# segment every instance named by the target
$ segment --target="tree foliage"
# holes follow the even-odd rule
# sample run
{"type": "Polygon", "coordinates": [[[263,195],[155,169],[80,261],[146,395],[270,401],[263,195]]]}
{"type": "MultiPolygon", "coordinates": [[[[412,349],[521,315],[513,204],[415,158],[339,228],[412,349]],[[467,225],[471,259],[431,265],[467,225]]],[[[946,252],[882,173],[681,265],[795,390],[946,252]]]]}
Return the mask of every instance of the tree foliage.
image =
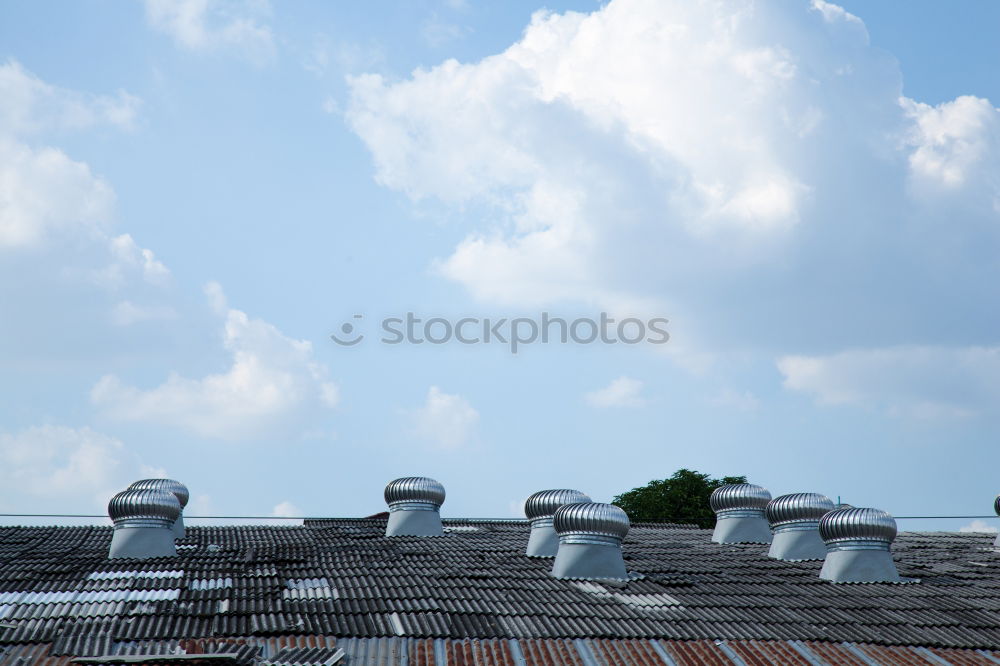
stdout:
{"type": "Polygon", "coordinates": [[[680,469],[667,479],[650,481],[647,485],[630,490],[615,497],[611,502],[624,510],[632,522],[663,522],[695,524],[703,528],[713,527],[715,516],[709,504],[709,498],[713,490],[723,485],[746,482],[746,476],[729,476],[713,480],[709,475],[686,469],[680,469]]]}

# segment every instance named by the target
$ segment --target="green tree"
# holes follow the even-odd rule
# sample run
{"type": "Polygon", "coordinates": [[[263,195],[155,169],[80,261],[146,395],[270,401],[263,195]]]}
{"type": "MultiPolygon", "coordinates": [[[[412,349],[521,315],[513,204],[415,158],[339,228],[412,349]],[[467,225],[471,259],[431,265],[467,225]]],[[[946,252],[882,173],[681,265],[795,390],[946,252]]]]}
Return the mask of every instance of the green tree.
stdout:
{"type": "Polygon", "coordinates": [[[630,490],[615,497],[611,502],[624,510],[632,522],[663,522],[695,524],[703,528],[713,527],[715,518],[708,501],[713,490],[723,485],[746,482],[746,476],[725,477],[713,480],[709,475],[686,469],[680,469],[667,479],[650,481],[647,485],[630,490]]]}

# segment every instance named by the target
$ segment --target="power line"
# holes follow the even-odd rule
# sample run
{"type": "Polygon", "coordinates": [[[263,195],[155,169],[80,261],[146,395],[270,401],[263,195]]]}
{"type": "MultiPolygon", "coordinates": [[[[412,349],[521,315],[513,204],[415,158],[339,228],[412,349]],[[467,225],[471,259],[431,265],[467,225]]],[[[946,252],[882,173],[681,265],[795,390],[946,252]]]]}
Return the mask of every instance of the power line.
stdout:
{"type": "Polygon", "coordinates": [[[998,518],[997,514],[991,515],[965,515],[943,516],[892,516],[896,519],[983,519],[998,518]]]}
{"type": "MultiPolygon", "coordinates": [[[[344,517],[317,516],[245,516],[223,515],[191,516],[183,514],[184,520],[195,519],[220,519],[243,520],[344,520],[344,517]]],[[[34,514],[0,513],[0,517],[58,518],[108,518],[107,514],[34,514]]],[[[893,516],[896,520],[904,519],[985,519],[998,518],[998,515],[947,515],[945,516],[893,516]]],[[[348,519],[359,520],[364,518],[346,518],[348,519]]]]}
{"type": "MultiPolygon", "coordinates": [[[[320,520],[325,518],[297,516],[299,517],[283,516],[190,516],[185,514],[183,517],[185,520],[192,519],[256,519],[279,520],[320,520]]],[[[107,514],[30,514],[0,513],[0,517],[41,517],[62,518],[108,518],[107,514]]]]}

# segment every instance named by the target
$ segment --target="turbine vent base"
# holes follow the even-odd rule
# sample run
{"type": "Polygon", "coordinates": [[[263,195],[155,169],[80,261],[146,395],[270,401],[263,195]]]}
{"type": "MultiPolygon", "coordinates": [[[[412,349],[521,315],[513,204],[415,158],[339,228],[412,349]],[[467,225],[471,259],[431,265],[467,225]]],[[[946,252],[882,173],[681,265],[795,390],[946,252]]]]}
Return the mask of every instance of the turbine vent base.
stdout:
{"type": "Polygon", "coordinates": [[[730,517],[722,516],[717,520],[712,537],[712,542],[722,544],[752,543],[769,544],[772,540],[772,534],[766,519],[761,512],[754,516],[730,517]]]}
{"type": "Polygon", "coordinates": [[[113,532],[109,552],[109,559],[148,559],[164,557],[176,557],[176,552],[172,530],[168,527],[136,527],[120,528],[116,527],[113,532]]]}
{"type": "Polygon", "coordinates": [[[890,553],[884,550],[839,550],[829,552],[826,557],[820,573],[820,578],[836,583],[893,583],[902,582],[890,553]]]}

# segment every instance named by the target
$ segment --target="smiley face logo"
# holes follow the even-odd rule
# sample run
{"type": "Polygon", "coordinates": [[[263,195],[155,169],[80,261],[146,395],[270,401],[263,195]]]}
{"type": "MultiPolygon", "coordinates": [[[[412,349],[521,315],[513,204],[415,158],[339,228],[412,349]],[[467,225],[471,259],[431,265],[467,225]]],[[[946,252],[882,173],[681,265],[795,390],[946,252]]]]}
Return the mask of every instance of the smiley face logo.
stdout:
{"type": "MultiPolygon", "coordinates": [[[[344,322],[340,327],[340,332],[348,339],[341,339],[335,332],[329,336],[333,341],[342,346],[353,346],[361,342],[364,338],[364,334],[358,333],[352,339],[350,336],[355,333],[355,325],[350,322],[344,322]]],[[[356,314],[352,316],[355,319],[362,319],[364,315],[356,314]]]]}

